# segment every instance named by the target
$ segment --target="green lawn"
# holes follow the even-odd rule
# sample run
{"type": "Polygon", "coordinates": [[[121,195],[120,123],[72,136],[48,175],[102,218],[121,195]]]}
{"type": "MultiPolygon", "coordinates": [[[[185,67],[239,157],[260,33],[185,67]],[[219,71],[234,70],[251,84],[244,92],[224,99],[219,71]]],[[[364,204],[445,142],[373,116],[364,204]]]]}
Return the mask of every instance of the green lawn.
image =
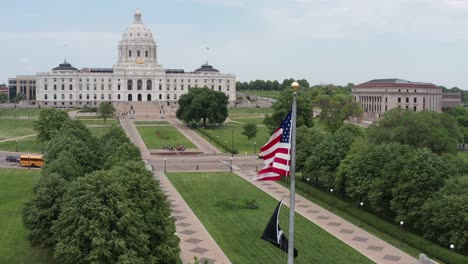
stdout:
{"type": "Polygon", "coordinates": [[[165,145],[170,145],[174,147],[181,145],[185,146],[188,149],[194,149],[197,147],[184,136],[175,128],[171,126],[155,126],[153,127],[137,126],[137,129],[145,144],[148,149],[161,149],[165,145]]]}
{"type": "Polygon", "coordinates": [[[238,118],[251,117],[263,117],[267,114],[271,114],[273,113],[273,109],[269,108],[230,108],[229,111],[229,118],[234,119],[238,118]]]}
{"type": "MultiPolygon", "coordinates": [[[[209,132],[207,133],[212,133],[213,137],[219,136],[219,142],[228,142],[224,144],[231,146],[232,144],[232,136],[234,139],[234,149],[238,150],[239,154],[245,154],[246,151],[249,155],[253,153],[255,148],[255,153],[259,153],[259,148],[265,144],[268,140],[270,136],[266,127],[258,127],[258,130],[256,138],[252,140],[248,140],[248,138],[241,134],[243,130],[243,125],[231,123],[228,123],[221,126],[211,126],[204,129],[209,132]],[[256,142],[256,144],[253,143],[256,142]]],[[[210,141],[213,146],[217,146],[216,142],[211,141],[201,133],[197,132],[200,135],[209,141],[210,141]]]]}
{"type": "Polygon", "coordinates": [[[167,121],[134,121],[134,124],[137,125],[150,125],[154,124],[161,125],[167,125],[171,124],[167,121]]]}
{"type": "Polygon", "coordinates": [[[41,109],[36,108],[34,109],[15,109],[17,110],[11,109],[4,109],[0,110],[0,117],[12,117],[10,118],[19,117],[28,117],[37,118],[39,114],[40,110],[41,109]]]}
{"type": "Polygon", "coordinates": [[[468,152],[464,151],[460,151],[459,150],[458,155],[464,159],[466,163],[467,161],[468,163],[468,152]]]}
{"type": "Polygon", "coordinates": [[[31,199],[32,191],[33,187],[40,177],[40,170],[0,169],[0,231],[0,263],[17,263],[30,264],[53,263],[51,254],[45,250],[31,247],[27,239],[27,231],[24,227],[22,222],[21,215],[23,204],[31,199]]]}
{"type": "Polygon", "coordinates": [[[110,131],[111,131],[113,127],[111,126],[107,126],[109,127],[88,127],[88,128],[95,137],[100,138],[110,131]]]}
{"type": "MultiPolygon", "coordinates": [[[[20,152],[38,153],[42,153],[42,148],[41,143],[37,142],[37,140],[36,136],[32,136],[34,137],[23,138],[25,139],[19,139],[17,144],[19,153],[20,152]]],[[[7,141],[5,142],[0,142],[0,150],[8,151],[12,151],[12,152],[16,151],[16,142],[14,141],[7,141]]]]}
{"type": "Polygon", "coordinates": [[[36,133],[33,128],[33,120],[31,119],[0,119],[0,140],[17,137],[28,135],[36,133]]]}
{"type": "Polygon", "coordinates": [[[278,100],[280,95],[280,91],[263,91],[249,90],[247,91],[239,91],[240,93],[244,93],[255,96],[271,98],[277,100],[278,100]]]}
{"type": "Polygon", "coordinates": [[[83,124],[88,125],[116,125],[118,124],[117,120],[113,119],[109,119],[105,121],[103,119],[101,120],[80,120],[83,124]]]}
{"type": "Polygon", "coordinates": [[[245,117],[241,118],[236,118],[231,120],[233,121],[240,122],[245,124],[249,123],[253,123],[257,125],[264,125],[263,122],[264,118],[262,117],[254,117],[252,118],[248,117],[245,117]]]}
{"type": "Polygon", "coordinates": [[[80,120],[83,119],[102,119],[102,117],[98,116],[76,116],[75,118],[80,120]]]}
{"type": "MultiPolygon", "coordinates": [[[[228,173],[168,173],[168,177],[197,216],[223,250],[232,263],[240,263],[244,264],[253,263],[286,263],[287,254],[267,242],[260,239],[264,229],[271,216],[278,202],[262,191],[234,174],[228,173]],[[231,210],[215,205],[221,201],[232,199],[242,199],[255,200],[260,208],[252,210],[231,210]]],[[[329,264],[342,263],[373,263],[367,258],[296,213],[295,230],[295,246],[300,253],[294,262],[307,264],[314,263],[329,264]]],[[[281,210],[280,217],[280,224],[283,230],[287,234],[288,226],[287,222],[289,211],[285,205],[281,210]]]]}

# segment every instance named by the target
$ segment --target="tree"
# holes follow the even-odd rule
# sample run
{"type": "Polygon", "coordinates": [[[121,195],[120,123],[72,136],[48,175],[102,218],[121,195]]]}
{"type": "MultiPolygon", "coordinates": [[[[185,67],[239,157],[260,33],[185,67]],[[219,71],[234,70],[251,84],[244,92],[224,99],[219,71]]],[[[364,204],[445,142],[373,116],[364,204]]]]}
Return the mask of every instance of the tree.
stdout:
{"type": "Polygon", "coordinates": [[[62,212],[53,228],[55,238],[57,242],[54,252],[55,257],[59,263],[127,263],[131,260],[131,263],[180,263],[178,239],[175,233],[175,227],[174,220],[170,216],[169,204],[165,201],[165,196],[159,188],[151,173],[145,169],[143,162],[130,162],[120,166],[116,166],[112,170],[95,172],[77,180],[68,187],[63,200],[62,212]]]}
{"type": "Polygon", "coordinates": [[[54,223],[59,217],[63,196],[67,182],[63,177],[55,173],[43,174],[34,188],[33,192],[34,194],[33,199],[25,204],[22,215],[24,225],[29,231],[28,238],[33,246],[48,247],[55,245],[55,241],[53,238],[52,227],[54,223]]]}
{"type": "Polygon", "coordinates": [[[347,119],[352,116],[357,117],[362,115],[363,111],[359,104],[355,101],[352,95],[347,93],[336,91],[338,90],[333,90],[328,93],[323,92],[318,94],[314,100],[314,106],[318,107],[321,111],[319,116],[320,120],[324,121],[330,131],[333,132],[335,131],[343,125],[343,121],[347,119]]]}
{"type": "MultiPolygon", "coordinates": [[[[264,123],[270,130],[271,133],[278,127],[279,127],[286,116],[291,110],[294,90],[292,89],[287,89],[282,91],[279,98],[273,105],[274,113],[270,116],[265,117],[264,123]]],[[[309,98],[299,91],[297,97],[297,127],[304,126],[309,127],[313,127],[312,111],[312,107],[309,98]]]]}
{"type": "Polygon", "coordinates": [[[8,101],[8,95],[4,93],[1,93],[0,96],[0,103],[7,103],[8,101]]]}
{"type": "Polygon", "coordinates": [[[52,108],[45,109],[41,109],[38,120],[34,121],[34,128],[38,133],[37,140],[41,142],[45,142],[49,141],[52,137],[54,133],[60,130],[65,120],[69,119],[67,112],[59,110],[52,108]]]}
{"type": "Polygon", "coordinates": [[[446,184],[431,198],[426,201],[422,208],[422,217],[418,222],[419,226],[424,233],[424,236],[437,241],[442,245],[446,246],[453,243],[459,249],[467,248],[468,236],[468,194],[466,191],[468,188],[468,175],[461,177],[452,177],[448,179],[446,184]]]}
{"type": "Polygon", "coordinates": [[[394,216],[393,212],[390,208],[390,201],[392,198],[392,189],[396,183],[395,177],[398,177],[400,169],[393,172],[386,168],[387,164],[390,168],[395,168],[403,166],[401,157],[412,151],[412,147],[395,143],[375,145],[356,141],[345,160],[341,163],[336,183],[341,186],[345,186],[347,196],[358,202],[363,202],[369,205],[374,210],[381,215],[389,215],[394,216]],[[383,183],[391,185],[384,186],[383,183]],[[388,171],[390,174],[383,174],[388,171]]]}
{"type": "Polygon", "coordinates": [[[222,124],[226,119],[228,115],[228,111],[227,107],[228,103],[228,96],[221,92],[212,90],[206,87],[202,88],[196,88],[190,89],[188,93],[181,96],[178,101],[179,107],[176,112],[176,115],[178,119],[186,123],[203,121],[203,126],[206,126],[207,121],[211,124],[222,124]]]}
{"type": "Polygon", "coordinates": [[[427,147],[436,153],[455,153],[457,144],[462,140],[455,118],[445,113],[439,113],[431,111],[414,112],[398,108],[395,108],[385,113],[384,118],[370,126],[367,134],[370,142],[379,144],[387,142],[397,142],[402,144],[406,144],[421,148],[427,147]]]}
{"type": "Polygon", "coordinates": [[[304,172],[307,176],[310,175],[315,177],[316,186],[319,181],[327,188],[333,187],[335,182],[335,177],[336,171],[341,161],[345,158],[347,153],[353,142],[356,135],[347,130],[339,130],[328,136],[314,148],[314,152],[307,159],[305,163],[305,168],[304,172]]]}
{"type": "Polygon", "coordinates": [[[324,140],[325,136],[324,134],[316,130],[314,130],[305,126],[302,126],[297,129],[296,142],[299,142],[296,147],[296,171],[304,171],[304,167],[306,162],[306,159],[312,155],[316,150],[316,146],[320,144],[324,140]]]}
{"type": "Polygon", "coordinates": [[[431,152],[430,150],[424,148],[422,149],[416,149],[413,154],[404,159],[404,163],[398,176],[397,184],[392,190],[393,197],[390,204],[391,209],[397,214],[397,220],[404,220],[415,225],[422,215],[421,209],[426,200],[434,195],[435,192],[441,188],[446,180],[450,175],[447,174],[449,165],[445,163],[441,157],[431,152]]]}
{"type": "Polygon", "coordinates": [[[257,130],[257,125],[253,123],[248,123],[244,125],[243,128],[242,134],[246,136],[249,140],[253,139],[257,135],[258,129],[257,130]]]}
{"type": "Polygon", "coordinates": [[[102,102],[99,106],[97,111],[100,116],[106,121],[108,118],[113,116],[116,110],[112,104],[108,102],[102,102]]]}

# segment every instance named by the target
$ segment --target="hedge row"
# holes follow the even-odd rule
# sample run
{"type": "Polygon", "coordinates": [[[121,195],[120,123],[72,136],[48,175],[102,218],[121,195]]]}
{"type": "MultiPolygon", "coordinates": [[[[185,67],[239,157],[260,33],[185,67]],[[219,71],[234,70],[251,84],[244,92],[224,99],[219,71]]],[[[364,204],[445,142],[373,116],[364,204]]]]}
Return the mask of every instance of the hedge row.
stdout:
{"type": "Polygon", "coordinates": [[[206,133],[208,132],[204,129],[200,129],[200,127],[195,127],[195,129],[208,138],[216,143],[228,152],[234,154],[238,154],[238,150],[234,148],[233,150],[229,145],[224,143],[224,141],[218,141],[215,136],[214,136],[210,133],[206,133]]]}
{"type": "MultiPolygon", "coordinates": [[[[331,206],[335,207],[366,224],[375,228],[380,231],[397,239],[400,239],[399,235],[401,231],[398,225],[388,222],[370,213],[364,211],[348,202],[335,197],[324,191],[318,189],[305,182],[297,181],[296,186],[298,189],[318,200],[331,206]]],[[[468,263],[468,257],[451,252],[451,251],[425,239],[418,235],[405,231],[402,241],[411,246],[419,250],[430,257],[441,260],[446,263],[455,264],[464,264],[468,263]]]]}

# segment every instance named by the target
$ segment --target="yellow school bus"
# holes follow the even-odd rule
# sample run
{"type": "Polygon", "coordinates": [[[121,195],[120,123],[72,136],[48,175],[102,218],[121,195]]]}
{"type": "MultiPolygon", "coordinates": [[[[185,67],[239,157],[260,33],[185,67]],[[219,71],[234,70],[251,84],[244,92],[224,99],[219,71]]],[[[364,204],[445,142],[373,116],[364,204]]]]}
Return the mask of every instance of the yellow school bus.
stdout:
{"type": "Polygon", "coordinates": [[[42,167],[44,166],[44,162],[42,156],[43,155],[21,155],[20,158],[20,166],[27,167],[42,167]]]}

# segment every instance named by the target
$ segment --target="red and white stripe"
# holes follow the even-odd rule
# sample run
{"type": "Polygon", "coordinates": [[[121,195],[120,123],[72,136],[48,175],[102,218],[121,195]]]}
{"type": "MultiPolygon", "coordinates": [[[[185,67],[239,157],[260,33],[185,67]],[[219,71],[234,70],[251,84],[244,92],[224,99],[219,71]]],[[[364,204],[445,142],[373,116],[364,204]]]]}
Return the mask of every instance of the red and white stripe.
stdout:
{"type": "Polygon", "coordinates": [[[290,169],[290,158],[291,142],[285,143],[280,142],[283,134],[283,129],[280,127],[273,133],[269,140],[264,146],[260,148],[261,152],[261,156],[263,156],[265,167],[260,170],[253,180],[280,180],[282,175],[288,176],[290,169]]]}

